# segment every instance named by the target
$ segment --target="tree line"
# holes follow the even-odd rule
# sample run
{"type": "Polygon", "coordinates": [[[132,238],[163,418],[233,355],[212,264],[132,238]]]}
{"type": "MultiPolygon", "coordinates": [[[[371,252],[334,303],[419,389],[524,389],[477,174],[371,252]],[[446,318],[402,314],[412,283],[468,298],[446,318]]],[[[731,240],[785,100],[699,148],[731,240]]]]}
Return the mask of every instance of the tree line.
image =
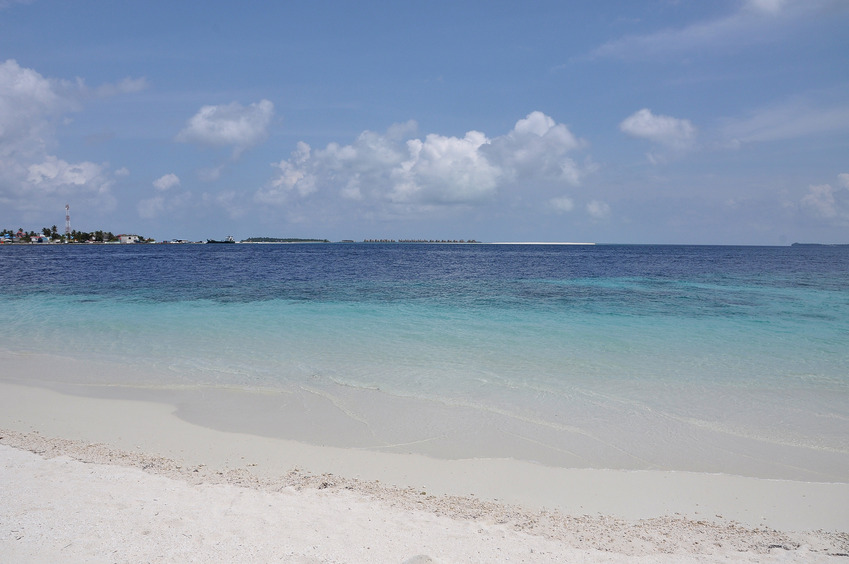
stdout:
{"type": "MultiPolygon", "coordinates": [[[[98,230],[91,232],[72,230],[68,239],[64,233],[59,233],[56,224],[51,227],[43,227],[40,233],[33,231],[25,231],[22,227],[15,231],[8,229],[3,229],[0,233],[0,237],[4,237],[7,235],[13,238],[20,238],[29,239],[33,237],[42,237],[53,241],[66,242],[96,242],[101,243],[118,242],[120,237],[109,231],[98,230]]],[[[146,241],[145,237],[139,236],[139,241],[146,241]]]]}

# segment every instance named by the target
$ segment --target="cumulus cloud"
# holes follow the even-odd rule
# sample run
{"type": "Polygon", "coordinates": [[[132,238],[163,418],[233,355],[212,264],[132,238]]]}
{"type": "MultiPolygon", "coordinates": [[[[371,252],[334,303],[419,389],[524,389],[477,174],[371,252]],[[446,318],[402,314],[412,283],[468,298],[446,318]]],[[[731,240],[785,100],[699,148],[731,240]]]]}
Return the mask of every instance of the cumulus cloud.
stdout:
{"type": "Polygon", "coordinates": [[[491,141],[482,133],[470,130],[463,138],[449,137],[433,134],[427,135],[424,141],[417,139],[407,140],[408,158],[390,172],[392,186],[388,196],[394,202],[459,203],[478,201],[494,194],[503,173],[500,167],[491,163],[480,148],[491,141]]]}
{"type": "Polygon", "coordinates": [[[484,149],[495,161],[501,163],[503,167],[513,179],[527,178],[537,176],[562,180],[572,185],[578,185],[581,178],[587,171],[565,154],[582,147],[584,143],[573,135],[566,125],[557,123],[550,117],[539,111],[535,111],[517,122],[513,130],[506,135],[494,139],[490,147],[484,149]]]}
{"type": "MultiPolygon", "coordinates": [[[[645,139],[674,152],[681,152],[692,147],[696,138],[697,130],[689,120],[676,118],[664,115],[655,115],[649,109],[645,108],[634,113],[620,123],[620,130],[630,136],[645,139]]],[[[649,161],[656,163],[664,159],[664,154],[653,152],[648,155],[649,161]]]]}
{"type": "MultiPolygon", "coordinates": [[[[308,173],[307,169],[312,168],[311,157],[311,149],[309,145],[303,142],[298,142],[296,150],[292,152],[289,160],[282,160],[276,165],[279,169],[278,177],[271,182],[271,189],[266,193],[270,200],[277,199],[271,196],[275,193],[283,196],[295,189],[302,197],[316,191],[315,176],[308,173]]],[[[328,145],[328,151],[336,153],[336,145],[328,145]]],[[[349,181],[346,189],[350,191],[352,181],[349,181]]],[[[355,190],[358,194],[358,187],[354,186],[355,190]]]]}
{"type": "Polygon", "coordinates": [[[692,145],[696,135],[696,129],[689,120],[653,114],[649,109],[645,108],[636,112],[621,122],[620,127],[621,131],[631,136],[646,139],[673,148],[686,148],[692,145]]]}
{"type": "MultiPolygon", "coordinates": [[[[72,164],[53,156],[47,156],[43,162],[33,164],[28,167],[27,181],[39,191],[49,192],[60,191],[65,187],[74,186],[90,186],[92,182],[103,174],[103,167],[94,163],[86,162],[72,164]]],[[[107,184],[99,183],[100,189],[105,189],[107,184]]]]}
{"type": "Polygon", "coordinates": [[[813,215],[825,220],[842,225],[849,225],[849,173],[843,173],[838,176],[839,187],[835,188],[828,184],[809,186],[808,192],[801,200],[801,207],[813,215]]]}
{"type": "Polygon", "coordinates": [[[33,211],[56,206],[58,200],[70,197],[85,199],[88,205],[113,206],[115,201],[108,195],[115,178],[106,165],[85,161],[72,164],[51,153],[55,143],[55,133],[67,113],[82,110],[80,100],[85,98],[84,88],[77,83],[46,78],[34,70],[22,67],[15,61],[10,59],[0,64],[0,201],[9,209],[33,211]]]}
{"type": "Polygon", "coordinates": [[[321,190],[335,190],[340,197],[353,201],[367,201],[424,208],[440,205],[465,205],[489,200],[506,190],[518,190],[525,186],[578,186],[583,176],[595,169],[591,162],[579,165],[567,154],[585,146],[566,127],[541,112],[533,112],[518,121],[509,133],[492,138],[480,131],[470,131],[461,137],[429,134],[422,138],[416,137],[416,122],[395,125],[384,134],[365,130],[351,145],[328,144],[324,149],[315,150],[305,143],[300,143],[290,157],[272,165],[279,171],[271,183],[256,194],[258,201],[280,204],[296,197],[306,197],[321,190]]]}
{"type": "Polygon", "coordinates": [[[245,107],[236,102],[225,105],[215,105],[203,106],[187,123],[186,127],[177,134],[176,141],[211,146],[224,146],[233,147],[234,159],[244,151],[262,142],[267,138],[269,125],[274,114],[274,105],[269,101],[264,99],[245,107]]]}
{"type": "Polygon", "coordinates": [[[172,173],[169,173],[153,181],[153,185],[157,191],[166,191],[176,186],[180,186],[180,180],[178,176],[172,173]]]}
{"type": "Polygon", "coordinates": [[[0,65],[0,157],[8,157],[13,154],[22,155],[33,155],[44,151],[47,145],[52,139],[55,119],[62,114],[79,109],[79,104],[74,100],[60,94],[61,86],[57,81],[48,80],[34,70],[20,67],[16,61],[10,59],[0,65]]]}

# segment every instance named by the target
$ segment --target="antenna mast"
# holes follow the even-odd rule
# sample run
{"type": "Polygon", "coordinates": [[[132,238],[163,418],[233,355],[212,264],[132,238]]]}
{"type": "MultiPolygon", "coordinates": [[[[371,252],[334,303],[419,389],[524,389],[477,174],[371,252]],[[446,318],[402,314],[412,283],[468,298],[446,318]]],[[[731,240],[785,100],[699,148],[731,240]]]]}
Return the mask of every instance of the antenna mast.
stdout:
{"type": "Polygon", "coordinates": [[[70,221],[69,206],[67,203],[65,207],[66,212],[65,223],[65,230],[66,240],[70,240],[71,228],[70,221]]]}

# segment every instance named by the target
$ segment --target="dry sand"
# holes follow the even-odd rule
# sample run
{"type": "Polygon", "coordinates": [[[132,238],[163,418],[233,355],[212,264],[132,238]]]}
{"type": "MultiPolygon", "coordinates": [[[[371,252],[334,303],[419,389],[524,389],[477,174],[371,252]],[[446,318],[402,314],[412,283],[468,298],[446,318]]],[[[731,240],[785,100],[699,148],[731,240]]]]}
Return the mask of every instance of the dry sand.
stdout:
{"type": "Polygon", "coordinates": [[[0,561],[9,562],[496,562],[847,562],[849,552],[849,484],[800,482],[681,472],[632,472],[554,468],[513,460],[436,460],[421,456],[315,446],[206,428],[178,419],[173,406],[159,403],[71,396],[48,390],[4,383],[0,385],[0,561]]]}

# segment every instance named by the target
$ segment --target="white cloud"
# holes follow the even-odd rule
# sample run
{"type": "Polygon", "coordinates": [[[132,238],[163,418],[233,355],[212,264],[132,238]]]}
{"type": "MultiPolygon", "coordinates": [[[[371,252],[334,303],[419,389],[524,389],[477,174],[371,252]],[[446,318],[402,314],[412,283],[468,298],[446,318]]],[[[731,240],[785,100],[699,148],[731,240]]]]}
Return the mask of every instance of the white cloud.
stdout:
{"type": "Polygon", "coordinates": [[[427,135],[424,141],[413,139],[407,141],[408,158],[391,171],[392,187],[388,197],[395,202],[415,202],[429,204],[475,202],[494,194],[503,173],[501,169],[488,160],[480,148],[490,142],[484,134],[476,131],[469,131],[463,138],[449,137],[433,134],[427,135]]]}
{"type": "Polygon", "coordinates": [[[610,206],[606,203],[602,201],[594,200],[588,203],[586,207],[588,214],[593,218],[599,220],[604,219],[608,217],[610,213],[610,206]]]}
{"type": "Polygon", "coordinates": [[[20,67],[15,60],[10,59],[0,65],[0,157],[7,157],[13,154],[23,156],[43,153],[52,139],[55,126],[54,119],[63,114],[80,108],[76,101],[60,94],[61,86],[59,82],[48,80],[34,70],[20,67]]]}
{"type": "Polygon", "coordinates": [[[54,156],[48,156],[43,162],[30,165],[28,169],[27,181],[38,190],[48,192],[62,191],[65,187],[84,186],[97,190],[108,189],[108,182],[94,182],[103,175],[103,167],[92,162],[69,163],[54,156]]]}
{"type": "Polygon", "coordinates": [[[629,135],[635,137],[647,139],[653,142],[675,149],[683,149],[691,146],[696,136],[696,129],[689,120],[654,114],[648,109],[644,108],[631,115],[620,123],[620,130],[629,135]]]}
{"type": "Polygon", "coordinates": [[[176,186],[180,186],[180,180],[178,176],[172,173],[169,173],[153,181],[153,185],[157,191],[166,191],[176,186]]]}
{"type": "Polygon", "coordinates": [[[479,131],[470,131],[461,137],[430,134],[422,138],[416,137],[416,122],[395,125],[384,134],[365,130],[351,145],[328,144],[326,148],[315,150],[305,143],[300,143],[290,157],[274,164],[279,171],[269,185],[255,194],[258,201],[280,204],[294,197],[307,197],[319,191],[333,190],[346,200],[426,209],[438,205],[466,205],[490,200],[503,191],[527,189],[526,187],[576,185],[596,167],[590,162],[580,166],[566,154],[585,146],[567,128],[541,112],[533,112],[516,123],[508,134],[492,138],[479,131]]]}
{"type": "Polygon", "coordinates": [[[835,207],[836,201],[834,194],[834,188],[827,184],[822,185],[811,185],[807,195],[803,197],[801,201],[803,206],[825,218],[832,218],[836,216],[837,212],[835,207]]]}
{"type": "Polygon", "coordinates": [[[79,100],[85,97],[84,88],[77,83],[46,78],[34,70],[22,67],[10,59],[0,64],[0,199],[6,208],[34,212],[55,207],[60,200],[71,198],[85,201],[87,206],[111,208],[115,200],[108,194],[115,179],[106,165],[87,161],[72,163],[50,153],[55,144],[55,132],[68,112],[82,110],[79,100]]]}
{"type": "Polygon", "coordinates": [[[655,115],[649,109],[645,108],[634,113],[620,123],[620,130],[630,136],[648,140],[664,148],[667,152],[654,151],[647,154],[649,161],[655,164],[665,161],[669,153],[681,153],[693,147],[698,132],[689,120],[676,118],[664,115],[655,115]]]}
{"type": "Polygon", "coordinates": [[[245,107],[236,102],[226,105],[204,106],[188,121],[186,126],[176,137],[177,141],[212,146],[232,146],[234,150],[234,159],[246,150],[267,139],[269,125],[274,114],[273,103],[265,99],[245,107]]]}
{"type": "Polygon", "coordinates": [[[561,180],[573,185],[579,184],[581,178],[587,171],[583,169],[565,154],[584,146],[584,142],[576,138],[564,124],[558,124],[550,117],[536,110],[517,122],[513,130],[506,135],[494,139],[489,147],[484,148],[485,152],[505,170],[512,178],[517,180],[538,177],[561,180]]]}
{"type": "Polygon", "coordinates": [[[835,188],[828,184],[809,186],[808,192],[801,200],[801,207],[814,215],[825,220],[842,225],[849,225],[849,173],[838,174],[838,180],[842,187],[835,188]]]}
{"type": "Polygon", "coordinates": [[[303,142],[298,142],[296,150],[291,155],[290,160],[282,160],[276,165],[280,170],[278,177],[270,184],[274,192],[278,192],[287,193],[295,188],[302,197],[316,191],[315,181],[313,176],[308,177],[307,167],[311,157],[311,149],[309,145],[303,142]]]}
{"type": "Polygon", "coordinates": [[[114,171],[114,175],[117,177],[125,177],[130,175],[130,171],[125,166],[114,171]]]}

